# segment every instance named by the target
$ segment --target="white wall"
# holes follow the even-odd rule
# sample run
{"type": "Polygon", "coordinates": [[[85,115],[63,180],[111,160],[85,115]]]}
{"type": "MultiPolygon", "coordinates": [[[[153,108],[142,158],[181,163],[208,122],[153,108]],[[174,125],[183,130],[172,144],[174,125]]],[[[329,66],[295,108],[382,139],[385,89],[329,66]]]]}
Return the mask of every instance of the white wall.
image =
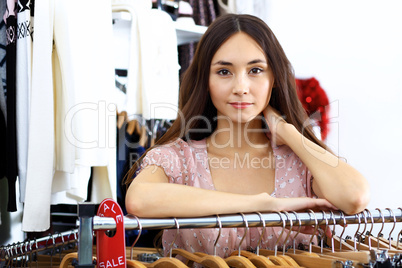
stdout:
{"type": "MultiPolygon", "coordinates": [[[[395,209],[402,206],[402,176],[401,172],[402,132],[402,2],[397,0],[391,1],[344,0],[338,1],[302,0],[267,0],[269,8],[268,16],[264,18],[279,40],[292,64],[297,78],[315,77],[326,91],[331,103],[331,127],[328,139],[328,145],[366,176],[371,186],[372,198],[368,208],[373,209],[378,208],[383,209],[389,207],[395,209]]],[[[386,225],[383,234],[388,236],[391,225],[386,225]]],[[[397,227],[394,232],[398,232],[402,229],[399,223],[397,227]]],[[[351,229],[353,234],[357,226],[351,229]]]]}

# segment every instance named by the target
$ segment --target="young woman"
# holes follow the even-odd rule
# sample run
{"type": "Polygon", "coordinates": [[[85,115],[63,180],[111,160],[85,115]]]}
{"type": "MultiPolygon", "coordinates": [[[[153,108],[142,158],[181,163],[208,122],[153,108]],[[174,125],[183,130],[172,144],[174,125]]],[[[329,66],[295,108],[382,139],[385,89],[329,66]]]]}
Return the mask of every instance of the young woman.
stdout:
{"type": "MultiPolygon", "coordinates": [[[[220,17],[213,22],[200,41],[192,63],[182,80],[180,91],[179,114],[173,125],[154,147],[132,168],[127,181],[129,186],[126,198],[126,206],[128,213],[143,217],[192,217],[241,212],[266,212],[314,209],[339,209],[350,215],[362,211],[369,201],[369,189],[367,181],[360,173],[331,153],[321,141],[314,136],[306,114],[297,96],[293,69],[275,36],[263,21],[253,16],[229,14],[220,17]]],[[[217,234],[215,229],[182,230],[174,245],[188,250],[212,253],[213,244],[217,234]]],[[[217,251],[220,256],[225,257],[238,248],[238,243],[244,232],[242,228],[224,228],[217,251]]],[[[260,234],[258,228],[251,229],[242,248],[255,247],[260,234]]],[[[278,234],[273,227],[265,233],[262,247],[272,248],[278,234]]],[[[175,230],[164,230],[163,245],[168,247],[175,234],[175,230]]],[[[305,243],[309,237],[300,236],[300,242],[305,243]]]]}

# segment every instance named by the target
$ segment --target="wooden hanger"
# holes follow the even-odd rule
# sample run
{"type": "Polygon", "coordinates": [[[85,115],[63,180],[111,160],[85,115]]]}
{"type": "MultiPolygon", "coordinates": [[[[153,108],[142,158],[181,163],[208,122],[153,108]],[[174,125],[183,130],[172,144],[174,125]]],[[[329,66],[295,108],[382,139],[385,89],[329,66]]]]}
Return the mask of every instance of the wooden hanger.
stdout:
{"type": "Polygon", "coordinates": [[[146,267],[151,268],[188,268],[188,266],[186,265],[181,261],[176,258],[173,258],[172,253],[174,243],[179,233],[179,224],[176,218],[174,218],[175,223],[177,230],[177,231],[173,240],[171,244],[170,245],[169,253],[169,257],[163,257],[152,263],[143,263],[146,267]]]}
{"type": "MultiPolygon", "coordinates": [[[[326,252],[318,255],[322,256],[320,257],[334,258],[338,259],[342,258],[344,260],[354,261],[356,263],[362,263],[366,264],[369,263],[370,257],[370,255],[368,251],[357,251],[356,246],[356,239],[361,236],[358,236],[359,232],[361,220],[360,219],[360,215],[358,215],[359,223],[358,228],[355,234],[354,246],[352,248],[352,251],[349,250],[345,251],[335,251],[334,242],[335,228],[336,222],[333,214],[331,210],[331,217],[333,220],[333,228],[330,242],[331,246],[331,248],[330,252],[326,252]]],[[[346,227],[346,221],[344,216],[343,215],[344,223],[344,228],[341,235],[343,234],[346,227]]],[[[367,220],[365,218],[365,224],[363,232],[366,228],[367,224],[367,220]]],[[[348,245],[348,247],[352,247],[349,244],[345,243],[344,245],[348,245]]],[[[326,223],[326,227],[327,229],[328,222],[327,220],[326,223]]]]}
{"type": "MultiPolygon", "coordinates": [[[[222,226],[219,215],[217,215],[217,220],[220,228],[219,229],[218,235],[215,241],[214,246],[214,251],[213,255],[198,253],[192,253],[187,251],[183,249],[176,248],[171,250],[172,257],[174,257],[178,255],[186,259],[187,260],[186,265],[190,267],[195,263],[201,264],[202,265],[206,267],[219,268],[227,268],[229,267],[223,258],[220,257],[216,255],[216,246],[218,241],[220,237],[222,226]]],[[[179,228],[178,222],[175,228],[179,228]]]]}
{"type": "Polygon", "coordinates": [[[336,223],[334,215],[332,211],[331,212],[331,217],[334,221],[334,226],[331,237],[326,237],[326,243],[331,247],[332,251],[332,252],[337,251],[349,251],[354,251],[354,247],[350,245],[342,238],[344,233],[346,229],[346,219],[343,212],[341,211],[340,211],[343,221],[343,229],[340,235],[338,237],[335,233],[335,227],[336,223]]]}
{"type": "MultiPolygon", "coordinates": [[[[401,250],[399,250],[391,245],[391,249],[389,248],[390,244],[387,240],[381,239],[382,233],[382,231],[384,227],[385,222],[384,217],[380,209],[376,208],[379,212],[382,219],[382,225],[380,230],[377,235],[377,237],[372,236],[371,234],[372,228],[366,236],[366,239],[364,240],[364,244],[368,246],[368,250],[373,249],[378,249],[376,250],[383,249],[387,249],[389,253],[402,253],[401,250]]],[[[372,216],[370,212],[371,221],[373,227],[374,221],[372,216]]],[[[391,214],[393,212],[388,208],[386,209],[390,211],[391,214]]],[[[394,217],[394,223],[396,223],[396,219],[394,217]]],[[[390,236],[392,232],[394,228],[392,228],[390,234],[390,236]]],[[[363,244],[362,247],[366,247],[363,244]]]]}
{"type": "MultiPolygon", "coordinates": [[[[312,252],[312,241],[318,228],[318,222],[314,212],[311,210],[309,210],[310,213],[314,215],[315,223],[315,230],[312,235],[309,242],[309,251],[296,254],[294,253],[286,253],[286,256],[290,256],[298,265],[305,267],[319,268],[326,267],[336,267],[335,264],[341,262],[346,262],[346,260],[339,258],[339,259],[335,257],[329,258],[330,257],[320,256],[319,254],[312,252]]],[[[301,222],[299,220],[299,226],[301,226],[301,222]]],[[[294,249],[294,252],[299,252],[299,251],[294,249]]],[[[270,253],[269,251],[265,253],[270,253]]]]}
{"type": "Polygon", "coordinates": [[[178,255],[186,259],[187,260],[186,265],[190,267],[194,264],[192,263],[197,263],[202,265],[206,267],[221,268],[227,268],[229,267],[225,261],[225,260],[217,256],[213,256],[205,253],[206,254],[198,254],[189,252],[186,250],[176,248],[172,250],[172,257],[174,257],[178,255]]]}
{"type": "Polygon", "coordinates": [[[264,268],[269,267],[276,267],[276,264],[275,264],[265,256],[259,255],[260,246],[261,242],[266,230],[266,224],[260,212],[256,212],[259,216],[263,226],[258,242],[257,241],[256,253],[251,252],[246,250],[242,250],[240,251],[238,250],[233,252],[231,255],[232,256],[240,255],[249,259],[256,267],[260,267],[264,268]]]}
{"type": "Polygon", "coordinates": [[[240,213],[246,226],[244,234],[239,243],[238,252],[238,254],[233,256],[230,256],[224,259],[227,264],[231,267],[246,268],[246,267],[250,268],[255,268],[256,266],[247,258],[243,256],[242,257],[240,253],[241,249],[241,245],[245,238],[247,234],[249,229],[247,219],[246,221],[245,217],[243,213],[240,213]]]}
{"type": "Polygon", "coordinates": [[[118,112],[116,109],[117,117],[117,125],[118,129],[121,129],[124,124],[127,120],[127,113],[126,111],[118,112]]]}
{"type": "MultiPolygon", "coordinates": [[[[282,254],[277,255],[277,250],[278,244],[285,231],[286,227],[286,221],[285,221],[281,212],[276,212],[280,217],[282,221],[282,230],[277,239],[274,246],[275,250],[274,251],[265,249],[260,249],[259,252],[262,255],[268,257],[268,259],[276,265],[283,266],[296,267],[300,267],[298,263],[292,257],[282,254]]],[[[283,252],[285,251],[288,238],[290,237],[291,231],[290,231],[285,239],[283,247],[284,251],[283,252]]],[[[294,228],[293,227],[293,223],[288,213],[284,212],[289,220],[290,220],[290,229],[294,228]]],[[[296,236],[300,233],[298,232],[296,236]]],[[[300,232],[300,227],[299,230],[300,232]]]]}
{"type": "MultiPolygon", "coordinates": [[[[378,234],[377,238],[379,245],[379,247],[386,248],[388,248],[389,252],[391,250],[402,250],[402,246],[400,246],[394,241],[392,241],[392,237],[391,235],[396,225],[396,218],[393,212],[390,208],[386,208],[390,213],[390,214],[393,218],[393,226],[389,234],[388,239],[386,239],[378,234]]],[[[397,241],[399,241],[399,235],[401,234],[402,230],[401,231],[398,235],[397,241]]],[[[402,212],[402,208],[398,208],[401,210],[402,212]]],[[[383,224],[384,226],[384,221],[383,224]]]]}
{"type": "Polygon", "coordinates": [[[147,147],[148,139],[148,135],[147,126],[145,122],[145,119],[143,123],[144,124],[142,124],[139,136],[140,136],[139,145],[145,148],[147,147]]]}

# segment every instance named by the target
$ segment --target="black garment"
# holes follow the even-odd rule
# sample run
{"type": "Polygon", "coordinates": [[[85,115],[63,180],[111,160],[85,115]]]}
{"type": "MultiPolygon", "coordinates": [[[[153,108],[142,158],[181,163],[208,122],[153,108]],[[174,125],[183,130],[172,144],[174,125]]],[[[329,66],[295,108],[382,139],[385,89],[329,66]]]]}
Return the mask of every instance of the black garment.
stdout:
{"type": "Polygon", "coordinates": [[[16,47],[16,28],[17,20],[15,16],[9,16],[6,20],[7,43],[6,52],[6,60],[7,64],[6,68],[7,72],[7,132],[6,141],[7,150],[6,166],[7,164],[6,176],[8,180],[9,195],[7,211],[12,212],[17,210],[16,203],[16,181],[18,173],[17,162],[16,119],[16,47]]]}
{"type": "Polygon", "coordinates": [[[0,110],[0,179],[4,178],[6,174],[6,127],[5,118],[3,113],[1,109],[0,110]]]}

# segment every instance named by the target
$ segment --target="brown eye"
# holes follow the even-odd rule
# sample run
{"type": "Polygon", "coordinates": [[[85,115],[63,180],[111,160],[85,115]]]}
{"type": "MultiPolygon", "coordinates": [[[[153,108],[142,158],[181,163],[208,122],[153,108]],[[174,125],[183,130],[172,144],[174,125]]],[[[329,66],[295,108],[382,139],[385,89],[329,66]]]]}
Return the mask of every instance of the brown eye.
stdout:
{"type": "Polygon", "coordinates": [[[262,72],[263,70],[260,68],[255,67],[257,68],[252,68],[250,71],[251,74],[258,74],[262,72]]]}
{"type": "Polygon", "coordinates": [[[230,74],[230,72],[226,69],[222,69],[217,72],[220,76],[221,75],[225,76],[230,74]]]}

